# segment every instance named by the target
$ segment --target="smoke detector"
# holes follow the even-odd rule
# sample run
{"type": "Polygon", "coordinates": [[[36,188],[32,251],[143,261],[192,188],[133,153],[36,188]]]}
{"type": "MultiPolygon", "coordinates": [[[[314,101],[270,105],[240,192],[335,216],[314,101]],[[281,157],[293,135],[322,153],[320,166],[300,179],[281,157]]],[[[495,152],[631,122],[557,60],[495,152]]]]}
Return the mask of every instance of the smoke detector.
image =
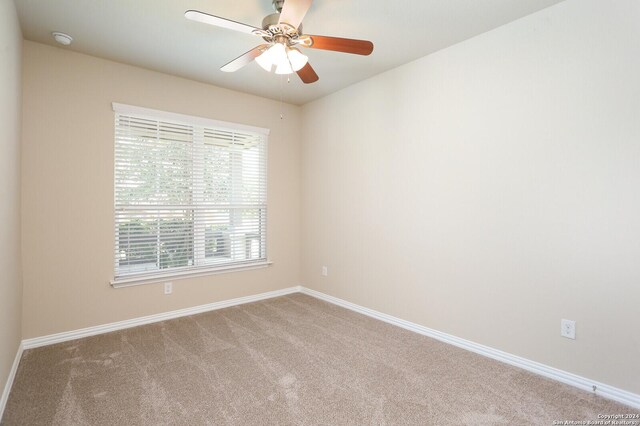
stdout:
{"type": "Polygon", "coordinates": [[[66,46],[70,45],[73,40],[74,39],[70,36],[64,33],[60,32],[53,32],[52,35],[56,42],[62,45],[66,46]]]}

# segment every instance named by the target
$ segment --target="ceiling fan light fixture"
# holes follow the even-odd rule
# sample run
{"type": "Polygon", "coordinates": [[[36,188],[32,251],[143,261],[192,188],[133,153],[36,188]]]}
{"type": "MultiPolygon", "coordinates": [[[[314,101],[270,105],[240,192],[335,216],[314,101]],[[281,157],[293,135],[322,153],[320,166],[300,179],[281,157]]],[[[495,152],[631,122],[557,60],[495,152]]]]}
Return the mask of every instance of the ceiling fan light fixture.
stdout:
{"type": "Polygon", "coordinates": [[[308,57],[300,52],[297,48],[289,48],[287,53],[290,64],[294,71],[298,71],[306,65],[308,61],[308,57]]]}
{"type": "Polygon", "coordinates": [[[267,57],[266,52],[261,55],[255,58],[255,60],[261,68],[263,68],[265,71],[270,72],[272,71],[272,63],[267,57]]]}
{"type": "Polygon", "coordinates": [[[297,49],[288,47],[281,43],[276,43],[255,59],[258,64],[265,70],[268,72],[272,72],[274,65],[276,68],[274,73],[284,75],[291,74],[303,68],[308,61],[308,57],[303,54],[297,49]]]}
{"type": "Polygon", "coordinates": [[[276,74],[281,75],[288,75],[293,73],[293,70],[288,62],[284,62],[282,63],[277,65],[275,72],[276,74]]]}
{"type": "Polygon", "coordinates": [[[271,72],[274,65],[278,63],[277,57],[281,54],[280,51],[282,49],[284,55],[284,46],[279,43],[275,43],[274,45],[270,47],[266,50],[259,56],[255,59],[258,64],[267,72],[271,72]]]}

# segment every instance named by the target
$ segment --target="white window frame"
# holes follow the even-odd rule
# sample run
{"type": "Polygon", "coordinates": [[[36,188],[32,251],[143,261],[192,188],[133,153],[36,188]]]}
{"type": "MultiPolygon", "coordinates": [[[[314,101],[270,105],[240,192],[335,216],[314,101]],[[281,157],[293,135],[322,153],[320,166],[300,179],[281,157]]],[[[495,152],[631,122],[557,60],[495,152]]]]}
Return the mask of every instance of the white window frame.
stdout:
{"type": "MultiPolygon", "coordinates": [[[[129,275],[117,276],[117,264],[114,264],[114,279],[109,282],[115,288],[165,281],[169,279],[176,279],[262,268],[269,266],[273,263],[269,260],[260,260],[258,261],[249,261],[238,264],[225,264],[208,267],[200,267],[188,269],[173,268],[163,271],[143,272],[129,275]]],[[[115,114],[135,116],[139,118],[185,124],[194,126],[236,132],[244,132],[262,135],[266,138],[271,134],[269,129],[181,114],[122,104],[113,102],[112,107],[115,114]]],[[[195,220],[194,225],[194,258],[204,258],[204,231],[203,224],[195,220]]],[[[202,135],[194,135],[194,150],[203,149],[204,144],[202,135]]],[[[194,184],[192,189],[194,194],[194,204],[198,203],[198,195],[202,188],[194,184]]],[[[193,171],[194,175],[204,173],[200,166],[196,166],[193,171]]],[[[116,202],[114,184],[114,224],[116,202]]],[[[265,167],[267,162],[267,154],[265,150],[265,167]]],[[[202,181],[195,178],[194,182],[202,181]]],[[[267,249],[265,240],[265,251],[267,249]]],[[[118,242],[114,241],[117,247],[118,242]]],[[[196,210],[193,215],[197,215],[196,210]]]]}

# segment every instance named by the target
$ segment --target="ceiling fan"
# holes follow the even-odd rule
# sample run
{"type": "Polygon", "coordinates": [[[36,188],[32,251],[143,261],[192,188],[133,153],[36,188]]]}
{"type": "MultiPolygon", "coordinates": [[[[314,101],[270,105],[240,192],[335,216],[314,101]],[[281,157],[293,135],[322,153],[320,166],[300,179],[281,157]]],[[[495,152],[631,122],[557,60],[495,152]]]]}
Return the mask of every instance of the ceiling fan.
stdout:
{"type": "Polygon", "coordinates": [[[266,43],[260,45],[249,51],[223,66],[221,70],[225,72],[234,72],[247,65],[254,60],[266,71],[270,72],[275,68],[275,74],[289,74],[296,72],[305,84],[316,82],[319,78],[309,63],[307,58],[296,46],[362,55],[370,55],[373,50],[373,43],[369,41],[303,34],[301,22],[314,0],[271,0],[276,12],[265,17],[260,28],[194,10],[185,11],[185,17],[191,20],[238,31],[262,37],[266,43]]]}

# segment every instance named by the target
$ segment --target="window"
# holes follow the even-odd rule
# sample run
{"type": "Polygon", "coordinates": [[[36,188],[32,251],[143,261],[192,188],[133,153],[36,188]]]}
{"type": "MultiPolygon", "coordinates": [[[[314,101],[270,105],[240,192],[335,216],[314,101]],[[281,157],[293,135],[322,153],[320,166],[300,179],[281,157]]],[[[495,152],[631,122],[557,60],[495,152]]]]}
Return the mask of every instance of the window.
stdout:
{"type": "Polygon", "coordinates": [[[115,119],[115,285],[187,274],[206,273],[235,268],[267,265],[266,242],[266,155],[268,130],[128,106],[114,103],[115,119]]]}

